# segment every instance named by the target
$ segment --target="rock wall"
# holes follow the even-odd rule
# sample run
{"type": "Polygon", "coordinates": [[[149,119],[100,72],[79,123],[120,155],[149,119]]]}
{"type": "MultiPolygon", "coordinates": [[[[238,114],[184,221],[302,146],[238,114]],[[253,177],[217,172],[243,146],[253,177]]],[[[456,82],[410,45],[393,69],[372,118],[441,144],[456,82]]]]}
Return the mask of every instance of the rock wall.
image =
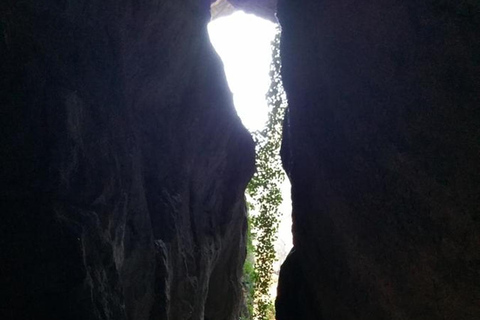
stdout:
{"type": "Polygon", "coordinates": [[[277,302],[277,319],[346,320],[350,319],[469,320],[480,319],[480,41],[480,13],[478,1],[355,1],[279,0],[278,15],[283,30],[281,48],[284,84],[290,105],[286,121],[282,154],[285,167],[292,181],[294,250],[282,267],[277,302]]]}
{"type": "Polygon", "coordinates": [[[19,1],[8,0],[0,2],[0,129],[1,156],[0,169],[0,319],[74,319],[150,320],[179,319],[218,320],[237,319],[242,300],[241,275],[245,251],[246,213],[243,193],[254,167],[254,143],[236,115],[221,63],[210,44],[207,33],[210,1],[144,0],[19,1]]]}

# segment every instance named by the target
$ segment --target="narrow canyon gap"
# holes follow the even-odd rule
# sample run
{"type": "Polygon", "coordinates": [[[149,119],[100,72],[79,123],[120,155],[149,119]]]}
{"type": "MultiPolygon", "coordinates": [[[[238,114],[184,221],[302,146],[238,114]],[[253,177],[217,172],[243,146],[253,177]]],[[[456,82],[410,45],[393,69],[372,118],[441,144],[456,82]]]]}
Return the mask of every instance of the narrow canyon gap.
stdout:
{"type": "MultiPolygon", "coordinates": [[[[16,1],[0,1],[0,151],[0,319],[101,320],[237,320],[242,303],[241,270],[245,253],[245,216],[244,189],[254,169],[254,143],[236,115],[220,61],[209,43],[206,27],[210,17],[210,0],[144,0],[16,1]]],[[[480,318],[480,98],[480,17],[478,1],[428,0],[423,1],[279,0],[277,14],[282,27],[282,53],[283,79],[289,102],[283,141],[283,163],[292,183],[294,248],[281,269],[277,305],[277,320],[388,320],[476,320],[480,318]]],[[[236,7],[272,18],[274,1],[231,0],[236,7]]]]}
{"type": "MultiPolygon", "coordinates": [[[[281,131],[284,111],[287,103],[279,77],[279,47],[275,40],[279,37],[281,31],[277,21],[270,21],[271,14],[261,18],[257,14],[248,14],[237,9],[225,1],[218,1],[212,5],[212,20],[208,27],[211,42],[219,55],[222,59],[230,89],[233,93],[235,107],[243,123],[252,134],[254,138],[265,143],[265,135],[272,135],[272,132],[260,134],[270,126],[269,132],[274,127],[281,131]],[[278,124],[273,126],[272,119],[277,119],[278,124]],[[277,55],[275,64],[273,60],[273,55],[277,55]]],[[[271,181],[254,177],[250,184],[259,183],[270,190],[277,187],[282,199],[281,204],[277,206],[279,215],[271,213],[275,210],[271,206],[269,211],[276,219],[269,219],[272,226],[276,226],[278,221],[278,229],[273,233],[276,240],[272,240],[275,254],[275,258],[272,262],[273,269],[270,275],[272,278],[269,295],[273,303],[275,299],[280,267],[292,247],[291,222],[291,210],[290,183],[282,169],[280,154],[281,132],[269,137],[270,143],[279,146],[267,153],[268,146],[256,147],[257,171],[274,170],[282,174],[283,182],[271,181]],[[270,168],[265,168],[260,159],[268,161],[270,168]]],[[[258,242],[261,233],[266,231],[271,227],[255,228],[252,220],[256,218],[259,222],[259,210],[268,198],[266,190],[254,192],[251,185],[247,189],[246,196],[251,205],[249,214],[252,228],[251,233],[257,235],[251,240],[253,245],[250,249],[248,264],[264,257],[267,253],[256,255],[254,251],[263,251],[258,242]],[[251,197],[252,193],[264,193],[263,201],[256,201],[251,197]]],[[[248,288],[250,282],[249,275],[245,275],[244,282],[248,288]]],[[[255,272],[258,272],[259,265],[254,265],[255,272]]],[[[258,292],[253,294],[258,298],[258,292]]],[[[255,287],[260,286],[257,281],[255,287]]]]}

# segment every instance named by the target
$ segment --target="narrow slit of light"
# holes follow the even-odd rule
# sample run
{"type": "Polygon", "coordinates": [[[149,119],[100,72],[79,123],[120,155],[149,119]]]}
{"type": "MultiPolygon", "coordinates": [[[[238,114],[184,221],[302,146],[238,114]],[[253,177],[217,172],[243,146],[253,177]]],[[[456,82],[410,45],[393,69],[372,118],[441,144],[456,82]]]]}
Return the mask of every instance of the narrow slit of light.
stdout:
{"type": "Polygon", "coordinates": [[[270,85],[270,78],[269,74],[272,55],[271,42],[274,38],[276,30],[276,24],[250,14],[246,14],[240,10],[230,15],[213,20],[208,27],[211,42],[224,63],[225,71],[230,89],[233,94],[235,107],[240,118],[247,129],[251,131],[260,130],[265,126],[268,114],[267,102],[265,97],[270,85]]]}

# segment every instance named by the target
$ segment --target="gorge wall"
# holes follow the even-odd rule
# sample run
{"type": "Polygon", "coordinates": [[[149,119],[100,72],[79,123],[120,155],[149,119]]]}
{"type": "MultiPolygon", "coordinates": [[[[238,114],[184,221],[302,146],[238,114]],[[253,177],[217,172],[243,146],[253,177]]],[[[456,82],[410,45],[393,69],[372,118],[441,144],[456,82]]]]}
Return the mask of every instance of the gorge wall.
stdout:
{"type": "Polygon", "coordinates": [[[254,146],[250,136],[236,115],[221,63],[210,44],[206,27],[210,17],[210,1],[187,0],[135,1],[126,0],[36,1],[7,1],[0,2],[0,126],[1,130],[0,197],[0,319],[40,320],[96,319],[160,319],[237,320],[242,301],[241,273],[245,252],[246,213],[243,192],[254,169],[254,146]]]}
{"type": "MultiPolygon", "coordinates": [[[[243,192],[253,170],[254,144],[236,116],[221,64],[207,38],[210,0],[95,0],[61,1],[5,0],[0,2],[0,319],[103,320],[237,320],[242,302],[241,272],[245,251],[245,207],[243,192]]],[[[278,320],[347,320],[351,319],[468,320],[480,319],[480,41],[479,7],[475,1],[414,0],[354,1],[280,0],[277,14],[282,25],[283,82],[289,99],[282,153],[284,164],[292,183],[294,249],[281,269],[277,303],[278,320]]],[[[272,1],[232,1],[234,5],[258,11],[271,18],[272,1]]]]}
{"type": "Polygon", "coordinates": [[[278,320],[309,319],[314,320],[383,319],[434,320],[447,319],[472,320],[480,318],[480,11],[479,1],[355,1],[279,0],[278,15],[283,30],[281,49],[284,85],[290,103],[285,126],[282,154],[284,165],[292,183],[294,249],[282,267],[276,305],[278,320]]]}

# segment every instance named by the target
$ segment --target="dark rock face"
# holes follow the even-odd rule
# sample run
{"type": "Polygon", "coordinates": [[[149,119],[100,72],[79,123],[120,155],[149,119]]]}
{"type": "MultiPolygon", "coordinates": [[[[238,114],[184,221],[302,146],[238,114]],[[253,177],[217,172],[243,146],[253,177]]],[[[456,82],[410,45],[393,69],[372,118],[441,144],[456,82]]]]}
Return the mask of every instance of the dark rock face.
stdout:
{"type": "Polygon", "coordinates": [[[135,319],[205,319],[214,320],[237,319],[242,297],[240,280],[245,252],[244,240],[246,224],[243,191],[253,171],[254,146],[251,139],[236,115],[220,61],[210,44],[206,30],[210,1],[37,1],[7,1],[0,3],[0,82],[1,126],[0,319],[135,319]]]}
{"type": "Polygon", "coordinates": [[[458,1],[354,1],[280,0],[277,14],[283,29],[282,43],[283,79],[290,107],[285,126],[283,161],[292,183],[295,252],[288,258],[281,272],[277,303],[277,319],[343,319],[394,319],[425,320],[456,319],[469,320],[480,319],[480,128],[480,16],[478,2],[458,1]]]}

